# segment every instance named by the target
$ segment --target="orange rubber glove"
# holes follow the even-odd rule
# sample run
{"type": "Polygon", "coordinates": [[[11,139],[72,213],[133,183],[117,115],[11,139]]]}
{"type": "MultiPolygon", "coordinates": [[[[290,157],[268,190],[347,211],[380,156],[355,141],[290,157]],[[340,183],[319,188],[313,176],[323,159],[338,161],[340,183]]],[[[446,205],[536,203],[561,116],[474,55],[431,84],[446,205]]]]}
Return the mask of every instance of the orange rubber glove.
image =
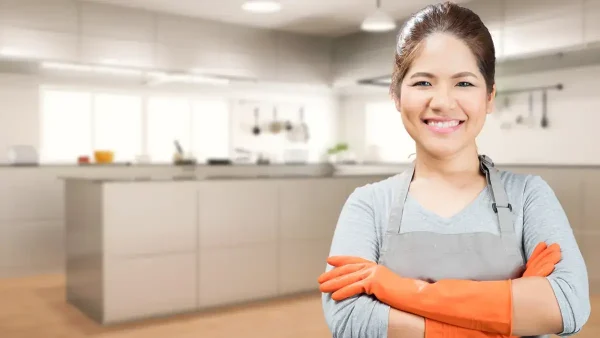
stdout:
{"type": "MultiPolygon", "coordinates": [[[[529,277],[533,276],[542,277],[546,277],[552,273],[556,264],[560,261],[561,257],[560,247],[555,243],[549,247],[543,242],[537,245],[526,265],[526,269],[522,277],[529,277]]],[[[425,338],[517,338],[517,337],[468,329],[448,324],[425,318],[425,338]]]]}
{"type": "MultiPolygon", "coordinates": [[[[357,257],[339,256],[328,258],[328,263],[336,268],[319,276],[320,290],[328,293],[333,292],[332,299],[339,301],[361,293],[373,295],[383,302],[399,310],[415,314],[436,321],[472,330],[510,335],[512,331],[512,293],[510,280],[496,281],[444,280],[432,284],[422,281],[398,276],[385,267],[357,257]]],[[[534,260],[533,254],[525,272],[534,275],[533,271],[540,272],[548,271],[549,264],[544,260],[534,260]]],[[[541,244],[533,251],[536,257],[556,259],[555,250],[560,253],[558,245],[551,246],[551,250],[546,250],[545,244],[541,244]]]]}

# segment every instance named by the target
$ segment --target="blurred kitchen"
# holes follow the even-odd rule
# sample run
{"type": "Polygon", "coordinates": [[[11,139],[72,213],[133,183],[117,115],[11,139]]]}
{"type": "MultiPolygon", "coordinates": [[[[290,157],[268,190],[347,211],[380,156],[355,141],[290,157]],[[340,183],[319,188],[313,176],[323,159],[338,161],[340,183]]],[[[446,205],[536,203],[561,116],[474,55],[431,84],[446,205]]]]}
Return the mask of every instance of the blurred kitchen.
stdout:
{"type": "MultiPolygon", "coordinates": [[[[0,337],[14,338],[63,337],[234,337],[331,337],[324,320],[316,278],[323,270],[340,208],[354,188],[401,172],[415,148],[407,134],[388,94],[397,28],[410,13],[434,1],[316,0],[245,1],[241,0],[0,0],[0,305],[0,337]]],[[[588,266],[592,296],[600,292],[600,266],[592,260],[600,247],[597,207],[600,196],[599,82],[600,78],[600,0],[460,0],[480,15],[491,31],[496,42],[498,95],[496,111],[487,120],[478,144],[482,153],[490,154],[499,166],[540,175],[553,186],[569,217],[588,266]]],[[[591,337],[600,318],[593,313],[589,324],[578,336],[591,337]]]]}

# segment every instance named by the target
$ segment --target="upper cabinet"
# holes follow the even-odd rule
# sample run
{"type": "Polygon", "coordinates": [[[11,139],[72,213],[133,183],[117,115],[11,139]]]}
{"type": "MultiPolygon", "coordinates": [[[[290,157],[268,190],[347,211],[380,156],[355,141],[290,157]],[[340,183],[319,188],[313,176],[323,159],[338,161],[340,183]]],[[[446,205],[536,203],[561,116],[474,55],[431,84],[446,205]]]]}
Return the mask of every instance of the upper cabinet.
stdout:
{"type": "Polygon", "coordinates": [[[600,0],[586,0],[583,5],[583,24],[584,34],[583,38],[585,43],[590,43],[600,41],[600,0]]]}
{"type": "MultiPolygon", "coordinates": [[[[358,33],[334,39],[294,34],[128,8],[75,0],[0,0],[0,54],[12,54],[41,59],[73,62],[115,64],[169,71],[197,71],[208,74],[255,78],[264,81],[310,84],[353,83],[358,79],[385,76],[391,72],[397,31],[386,34],[368,34],[358,33]]],[[[600,0],[502,0],[496,1],[476,0],[465,4],[481,17],[490,31],[496,50],[498,60],[544,54],[580,47],[600,41],[600,0]]]]}
{"type": "MultiPolygon", "coordinates": [[[[500,0],[496,1],[474,0],[464,5],[477,13],[489,30],[495,46],[496,56],[499,61],[554,53],[575,48],[584,48],[586,44],[600,42],[600,0],[500,0]]],[[[358,33],[337,39],[333,45],[333,75],[335,83],[350,83],[362,78],[371,78],[390,74],[393,57],[394,39],[397,32],[387,34],[370,34],[358,33]]]]}
{"type": "Polygon", "coordinates": [[[78,28],[78,8],[77,3],[69,0],[0,0],[0,53],[6,55],[12,55],[38,59],[52,59],[73,61],[77,60],[78,52],[77,32],[78,28]]]}
{"type": "Polygon", "coordinates": [[[228,24],[116,6],[71,0],[0,0],[0,54],[14,54],[37,59],[98,64],[112,64],[168,71],[197,71],[209,74],[254,78],[265,81],[326,84],[331,81],[330,41],[325,39],[228,24]]]}
{"type": "Polygon", "coordinates": [[[100,4],[86,2],[82,2],[80,6],[81,20],[81,34],[86,37],[102,38],[150,43],[154,42],[156,37],[155,20],[155,15],[150,12],[141,10],[124,8],[100,4]]]}
{"type": "Polygon", "coordinates": [[[79,3],[71,0],[0,0],[0,21],[4,27],[16,27],[29,30],[76,34],[78,30],[78,25],[79,21],[78,17],[79,3]]]}
{"type": "Polygon", "coordinates": [[[577,0],[564,1],[560,0],[532,0],[528,1],[504,0],[505,23],[503,31],[503,56],[512,57],[526,56],[530,54],[540,54],[577,46],[582,44],[584,35],[583,17],[583,0],[577,0]]]}

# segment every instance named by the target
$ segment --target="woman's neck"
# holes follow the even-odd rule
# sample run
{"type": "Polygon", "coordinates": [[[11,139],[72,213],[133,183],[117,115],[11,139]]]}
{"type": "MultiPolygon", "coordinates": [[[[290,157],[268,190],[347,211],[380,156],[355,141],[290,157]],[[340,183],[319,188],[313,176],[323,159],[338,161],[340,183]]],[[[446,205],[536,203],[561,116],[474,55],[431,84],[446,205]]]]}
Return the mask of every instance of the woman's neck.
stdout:
{"type": "Polygon", "coordinates": [[[417,154],[415,162],[415,178],[433,179],[466,178],[481,175],[480,169],[480,165],[476,145],[464,149],[450,157],[441,158],[433,156],[423,149],[417,148],[417,154]]]}

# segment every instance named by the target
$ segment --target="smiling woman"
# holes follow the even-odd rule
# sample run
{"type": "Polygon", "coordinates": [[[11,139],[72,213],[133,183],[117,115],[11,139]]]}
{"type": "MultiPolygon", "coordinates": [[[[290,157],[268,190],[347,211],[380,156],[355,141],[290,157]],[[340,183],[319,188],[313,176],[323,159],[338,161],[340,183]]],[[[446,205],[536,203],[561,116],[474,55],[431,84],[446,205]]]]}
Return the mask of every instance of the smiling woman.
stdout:
{"type": "Polygon", "coordinates": [[[494,106],[495,88],[495,49],[489,32],[478,16],[468,9],[449,2],[426,7],[407,21],[397,40],[394,73],[390,93],[406,130],[416,145],[416,160],[406,171],[382,181],[357,188],[347,200],[339,217],[332,243],[326,271],[319,279],[325,316],[334,337],[352,338],[414,337],[439,338],[462,337],[481,338],[557,334],[568,335],[578,332],[589,318],[590,308],[587,270],[567,217],[552,189],[541,177],[498,170],[490,158],[478,153],[476,139],[494,106]]]}

